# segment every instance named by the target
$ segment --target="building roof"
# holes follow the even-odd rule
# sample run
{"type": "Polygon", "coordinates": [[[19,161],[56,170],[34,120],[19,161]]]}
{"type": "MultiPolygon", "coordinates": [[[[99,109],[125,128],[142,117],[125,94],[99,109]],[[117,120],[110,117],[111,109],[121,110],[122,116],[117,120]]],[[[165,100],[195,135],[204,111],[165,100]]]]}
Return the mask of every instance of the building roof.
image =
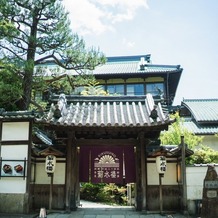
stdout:
{"type": "Polygon", "coordinates": [[[186,99],[182,101],[182,106],[186,108],[189,112],[190,113],[189,117],[186,116],[184,124],[185,127],[196,134],[203,134],[201,135],[209,134],[213,134],[218,133],[218,99],[186,99]]]}
{"type": "MultiPolygon", "coordinates": [[[[107,60],[105,64],[97,66],[94,70],[89,70],[88,72],[94,75],[111,75],[134,74],[155,73],[178,73],[178,75],[180,75],[183,69],[178,65],[164,65],[152,64],[150,60],[150,55],[137,55],[133,56],[125,56],[107,57],[107,60]],[[140,67],[141,65],[145,66],[141,69],[140,67]]],[[[46,66],[49,68],[44,69],[45,76],[48,76],[55,72],[51,69],[58,66],[56,64],[54,61],[47,61],[37,65],[40,66],[46,66]]],[[[78,75],[78,73],[74,70],[69,70],[67,71],[69,75],[78,75]]],[[[65,69],[63,73],[66,73],[65,69]]]]}
{"type": "MultiPolygon", "coordinates": [[[[174,146],[172,145],[168,146],[170,145],[165,145],[163,146],[156,146],[156,149],[153,150],[148,153],[148,157],[167,156],[165,157],[181,157],[182,151],[182,146],[180,145],[174,145],[174,146]]],[[[185,149],[185,156],[188,157],[194,154],[194,152],[186,146],[185,149]]],[[[148,148],[146,149],[149,149],[149,145],[148,148]]]]}
{"type": "Polygon", "coordinates": [[[176,72],[181,72],[182,70],[179,65],[161,65],[153,64],[148,61],[146,61],[146,57],[148,56],[136,56],[116,57],[109,57],[107,60],[106,64],[96,67],[96,69],[91,72],[95,75],[101,75],[122,74],[133,74],[133,75],[137,74],[152,73],[152,74],[159,73],[164,73],[169,72],[167,73],[176,72]],[[143,65],[143,67],[142,68],[139,66],[143,65]],[[144,61],[142,61],[142,57],[144,61]]]}
{"type": "Polygon", "coordinates": [[[212,135],[218,133],[218,125],[214,126],[215,125],[208,125],[206,126],[200,125],[192,120],[188,119],[185,119],[183,125],[185,128],[197,135],[212,135]]]}
{"type": "Polygon", "coordinates": [[[10,120],[14,119],[19,120],[24,120],[28,119],[26,120],[34,119],[35,117],[35,115],[33,111],[6,111],[2,108],[0,108],[0,120],[10,120]]]}
{"type": "Polygon", "coordinates": [[[151,111],[154,106],[154,102],[153,97],[149,94],[145,96],[77,96],[65,96],[63,93],[59,96],[54,96],[53,101],[51,105],[50,110],[44,119],[38,120],[40,122],[48,123],[51,125],[65,126],[78,127],[144,127],[164,125],[166,126],[172,122],[169,118],[167,114],[163,112],[163,109],[160,103],[157,106],[157,111],[158,116],[156,121],[150,117],[151,111]],[[61,111],[61,117],[55,120],[54,116],[55,104],[58,104],[61,111]]]}
{"type": "Polygon", "coordinates": [[[197,122],[217,122],[218,124],[218,99],[185,99],[184,101],[183,99],[182,105],[186,107],[191,113],[194,118],[197,122]]]}

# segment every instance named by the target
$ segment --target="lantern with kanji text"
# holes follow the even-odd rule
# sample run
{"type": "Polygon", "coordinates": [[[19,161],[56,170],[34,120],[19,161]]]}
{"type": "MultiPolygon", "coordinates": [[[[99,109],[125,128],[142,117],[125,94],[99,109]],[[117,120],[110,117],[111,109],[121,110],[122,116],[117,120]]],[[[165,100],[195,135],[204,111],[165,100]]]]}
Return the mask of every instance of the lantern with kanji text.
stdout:
{"type": "Polygon", "coordinates": [[[167,168],[167,164],[166,157],[164,156],[157,156],[156,159],[156,164],[157,172],[160,174],[164,174],[166,172],[167,168]]]}
{"type": "Polygon", "coordinates": [[[45,166],[45,171],[49,174],[54,173],[55,169],[56,161],[56,157],[53,155],[48,155],[47,157],[46,155],[45,166]]]}

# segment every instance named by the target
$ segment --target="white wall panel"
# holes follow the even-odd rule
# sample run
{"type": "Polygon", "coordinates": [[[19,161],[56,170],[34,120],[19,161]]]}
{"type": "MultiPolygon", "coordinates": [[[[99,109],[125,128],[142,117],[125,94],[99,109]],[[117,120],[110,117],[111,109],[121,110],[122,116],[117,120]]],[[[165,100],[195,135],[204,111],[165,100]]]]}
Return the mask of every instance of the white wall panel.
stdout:
{"type": "MultiPolygon", "coordinates": [[[[45,163],[37,163],[36,166],[36,174],[35,183],[38,184],[50,184],[51,178],[49,177],[48,176],[45,170],[45,163]]],[[[65,163],[56,163],[56,167],[55,168],[53,184],[65,184],[65,163]]]]}
{"type": "MultiPolygon", "coordinates": [[[[176,167],[176,163],[167,163],[167,170],[162,179],[162,184],[165,185],[175,185],[179,184],[177,182],[176,167]]],[[[157,173],[156,164],[157,163],[148,163],[148,185],[159,185],[159,174],[157,173]]]]}
{"type": "Polygon", "coordinates": [[[2,141],[15,141],[24,140],[28,140],[29,136],[29,122],[4,122],[2,126],[2,141]]]}
{"type": "Polygon", "coordinates": [[[15,160],[24,160],[24,158],[27,158],[28,152],[28,145],[2,145],[1,148],[1,156],[2,160],[6,159],[15,160]]]}
{"type": "Polygon", "coordinates": [[[26,191],[26,179],[14,177],[1,177],[0,184],[0,193],[25,193],[26,191]]]}
{"type": "MultiPolygon", "coordinates": [[[[196,199],[202,199],[203,189],[203,185],[206,174],[208,167],[206,166],[192,166],[186,168],[187,184],[187,199],[191,199],[189,200],[196,199]]],[[[217,172],[218,174],[218,166],[215,167],[217,172]]]]}

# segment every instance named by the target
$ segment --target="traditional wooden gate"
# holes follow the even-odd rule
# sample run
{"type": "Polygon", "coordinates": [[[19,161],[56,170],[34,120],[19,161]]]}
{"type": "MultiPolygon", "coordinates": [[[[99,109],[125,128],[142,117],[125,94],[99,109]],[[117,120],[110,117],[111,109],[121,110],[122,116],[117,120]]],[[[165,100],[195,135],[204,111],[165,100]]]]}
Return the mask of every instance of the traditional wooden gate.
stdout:
{"type": "Polygon", "coordinates": [[[146,148],[149,144],[149,140],[155,140],[159,137],[160,131],[165,130],[172,121],[163,113],[160,103],[154,108],[154,101],[151,95],[146,96],[116,96],[100,97],[86,96],[77,98],[60,95],[54,101],[59,107],[52,105],[46,119],[36,120],[46,129],[51,132],[55,132],[54,144],[62,141],[62,145],[57,148],[65,148],[66,166],[65,195],[65,208],[68,210],[74,210],[78,207],[79,192],[80,188],[79,183],[82,181],[88,181],[99,182],[103,181],[119,183],[125,179],[125,182],[131,181],[136,183],[136,209],[141,210],[146,209],[147,166],[146,161],[146,148]],[[61,116],[56,118],[55,114],[56,109],[59,108],[61,116]],[[156,117],[150,117],[152,109],[156,110],[156,117]]]}

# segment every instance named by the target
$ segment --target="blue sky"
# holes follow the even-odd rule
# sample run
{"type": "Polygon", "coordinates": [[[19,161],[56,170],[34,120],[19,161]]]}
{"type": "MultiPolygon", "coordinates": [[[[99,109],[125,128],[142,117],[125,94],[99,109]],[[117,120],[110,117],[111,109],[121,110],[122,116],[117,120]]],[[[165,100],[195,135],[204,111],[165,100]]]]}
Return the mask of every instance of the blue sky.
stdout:
{"type": "Polygon", "coordinates": [[[187,99],[218,98],[218,0],[118,0],[83,0],[71,2],[73,0],[63,0],[63,2],[69,12],[73,32],[78,33],[86,42],[87,46],[99,47],[102,52],[107,56],[122,56],[147,54],[151,54],[151,60],[153,64],[164,64],[181,65],[183,72],[177,91],[174,105],[180,104],[183,98],[187,99]]]}

